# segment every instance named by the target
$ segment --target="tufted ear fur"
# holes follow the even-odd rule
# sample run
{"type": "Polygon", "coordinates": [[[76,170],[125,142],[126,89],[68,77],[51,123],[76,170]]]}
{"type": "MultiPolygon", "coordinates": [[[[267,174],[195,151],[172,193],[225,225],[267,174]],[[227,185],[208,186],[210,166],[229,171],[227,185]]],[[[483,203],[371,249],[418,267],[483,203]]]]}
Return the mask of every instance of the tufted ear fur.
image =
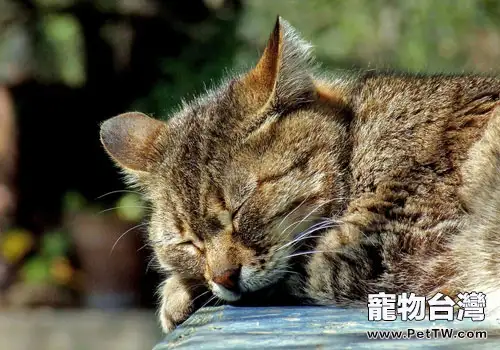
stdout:
{"type": "Polygon", "coordinates": [[[244,102],[249,109],[256,111],[272,108],[284,109],[310,100],[314,92],[314,86],[311,74],[312,66],[311,45],[300,38],[293,27],[286,21],[279,17],[269,39],[266,47],[256,67],[242,78],[240,87],[244,102]]]}
{"type": "Polygon", "coordinates": [[[147,173],[153,164],[160,159],[161,153],[158,147],[158,139],[167,131],[167,124],[163,122],[149,117],[144,114],[137,112],[130,112],[116,116],[105,121],[101,124],[100,131],[100,136],[101,142],[107,152],[119,167],[130,173],[147,173]]]}

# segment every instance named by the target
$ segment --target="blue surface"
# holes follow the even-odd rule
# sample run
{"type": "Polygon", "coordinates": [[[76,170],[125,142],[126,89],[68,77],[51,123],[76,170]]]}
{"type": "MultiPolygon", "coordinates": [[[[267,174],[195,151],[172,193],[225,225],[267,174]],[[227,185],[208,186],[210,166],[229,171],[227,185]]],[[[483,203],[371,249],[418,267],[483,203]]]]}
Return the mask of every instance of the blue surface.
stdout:
{"type": "Polygon", "coordinates": [[[179,327],[167,336],[154,350],[175,349],[269,349],[273,348],[294,349],[426,349],[500,349],[500,329],[496,326],[482,322],[460,321],[426,321],[416,322],[390,321],[374,322],[368,321],[367,313],[363,310],[343,309],[332,307],[239,307],[224,306],[220,307],[208,307],[198,311],[179,327]],[[405,331],[410,328],[424,330],[432,328],[477,329],[488,331],[488,339],[423,339],[397,340],[369,340],[366,334],[366,330],[401,330],[405,331]]]}

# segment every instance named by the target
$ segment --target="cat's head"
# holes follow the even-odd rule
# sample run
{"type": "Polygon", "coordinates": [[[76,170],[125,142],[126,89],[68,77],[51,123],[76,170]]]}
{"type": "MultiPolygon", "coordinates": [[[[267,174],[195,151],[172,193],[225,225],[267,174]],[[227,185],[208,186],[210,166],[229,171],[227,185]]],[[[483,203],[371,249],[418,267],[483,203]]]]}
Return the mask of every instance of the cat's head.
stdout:
{"type": "Polygon", "coordinates": [[[313,226],[333,215],[346,195],[344,166],[347,160],[348,139],[345,120],[346,111],[341,91],[332,90],[313,78],[309,45],[300,39],[288,23],[279,18],[265,50],[254,70],[230,79],[216,89],[185,105],[165,123],[137,112],[128,113],[106,120],[101,127],[101,140],[106,150],[131,181],[140,187],[151,204],[150,238],[161,266],[191,279],[203,279],[217,296],[228,301],[235,301],[244,293],[258,290],[279,280],[289,269],[290,257],[314,230],[313,226]]]}

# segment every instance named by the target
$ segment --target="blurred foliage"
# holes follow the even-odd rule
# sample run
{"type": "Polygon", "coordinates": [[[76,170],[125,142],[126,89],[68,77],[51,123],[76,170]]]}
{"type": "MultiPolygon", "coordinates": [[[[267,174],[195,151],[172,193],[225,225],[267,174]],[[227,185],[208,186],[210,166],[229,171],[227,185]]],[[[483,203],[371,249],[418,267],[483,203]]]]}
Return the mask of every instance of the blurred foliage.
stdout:
{"type": "MultiPolygon", "coordinates": [[[[37,240],[32,232],[22,229],[11,229],[0,234],[0,259],[10,266],[19,266],[16,281],[22,284],[49,285],[61,286],[67,288],[77,288],[78,283],[77,279],[79,273],[70,260],[74,248],[72,239],[66,229],[60,228],[44,232],[37,240]]],[[[99,211],[99,206],[86,200],[81,194],[75,191],[70,191],[63,197],[64,209],[67,214],[92,213],[90,215],[102,215],[109,211],[111,215],[115,215],[124,222],[136,223],[142,220],[145,214],[145,205],[137,193],[127,193],[120,196],[116,201],[116,205],[109,209],[99,211]]]]}
{"type": "Polygon", "coordinates": [[[69,282],[73,273],[73,268],[67,257],[71,250],[71,243],[69,235],[65,232],[58,230],[48,232],[42,235],[40,242],[40,246],[36,255],[29,257],[24,263],[21,269],[21,276],[23,281],[29,283],[48,283],[65,284],[69,282]]]}
{"type": "Polygon", "coordinates": [[[87,203],[86,199],[79,193],[75,191],[70,191],[65,194],[65,195],[63,199],[63,207],[66,212],[70,213],[74,213],[83,210],[87,203]]]}
{"type": "MultiPolygon", "coordinates": [[[[397,1],[391,0],[354,0],[350,1],[334,0],[279,0],[275,1],[257,0],[247,0],[240,27],[241,35],[249,42],[253,43],[252,51],[261,46],[268,34],[277,13],[285,18],[301,32],[305,38],[313,43],[320,60],[332,67],[368,66],[412,70],[456,72],[464,70],[487,71],[492,69],[499,70],[498,60],[500,56],[500,2],[493,0],[444,0],[440,1],[422,0],[397,1]]],[[[249,59],[248,49],[239,57],[243,62],[249,59]]]]}
{"type": "Polygon", "coordinates": [[[201,92],[222,77],[226,68],[232,66],[237,46],[237,39],[227,33],[234,33],[235,29],[232,22],[226,23],[222,22],[218,25],[199,30],[204,33],[212,32],[213,37],[208,41],[204,41],[188,46],[176,57],[162,59],[160,64],[162,75],[158,77],[158,81],[155,87],[148,95],[138,100],[131,108],[146,111],[163,116],[178,105],[182,99],[201,92]]]}
{"type": "Polygon", "coordinates": [[[117,215],[121,219],[125,221],[138,222],[144,217],[145,213],[145,204],[139,195],[135,193],[127,193],[119,198],[116,204],[117,215]]]}
{"type": "Polygon", "coordinates": [[[64,256],[68,254],[70,249],[70,239],[68,235],[61,231],[53,231],[43,234],[41,241],[40,254],[45,257],[50,258],[55,258],[64,256]]]}
{"type": "Polygon", "coordinates": [[[41,79],[47,81],[60,80],[70,86],[82,86],[85,82],[84,56],[82,54],[83,41],[81,28],[79,23],[72,15],[54,15],[50,14],[43,17],[40,22],[40,40],[38,43],[38,50],[43,53],[37,61],[39,74],[41,79]],[[57,74],[54,78],[53,74],[57,74]]]}
{"type": "Polygon", "coordinates": [[[133,192],[129,192],[119,196],[112,207],[107,209],[102,209],[102,206],[96,201],[89,202],[84,196],[76,191],[68,191],[63,198],[63,209],[68,214],[73,214],[85,212],[92,213],[96,215],[100,215],[111,211],[115,212],[118,218],[126,222],[139,222],[146,214],[146,205],[138,193],[133,192]]]}
{"type": "Polygon", "coordinates": [[[4,259],[8,264],[14,264],[21,260],[34,246],[34,238],[31,233],[25,230],[21,229],[13,229],[3,233],[0,237],[0,257],[4,259]]]}
{"type": "Polygon", "coordinates": [[[22,229],[12,229],[2,233],[0,239],[0,257],[10,266],[15,266],[21,264],[18,281],[33,284],[48,284],[52,283],[61,284],[66,284],[70,282],[74,272],[73,268],[67,257],[71,249],[71,243],[68,235],[62,231],[53,231],[43,234],[40,240],[38,249],[34,255],[30,254],[34,249],[36,240],[32,232],[22,229]]]}
{"type": "Polygon", "coordinates": [[[93,8],[113,18],[102,29],[102,39],[112,47],[117,60],[126,61],[128,36],[133,34],[134,28],[124,29],[129,20],[114,15],[150,16],[152,20],[163,17],[181,32],[185,31],[189,39],[178,54],[156,58],[159,71],[156,85],[130,107],[154,114],[165,115],[185,96],[202,91],[213,80],[218,80],[228,67],[246,66],[258,57],[278,13],[293,24],[315,47],[320,60],[330,67],[341,68],[365,66],[414,70],[458,72],[465,70],[485,71],[498,70],[498,60],[500,56],[500,2],[493,0],[444,0],[440,1],[426,0],[395,1],[391,0],[354,0],[350,1],[332,0],[246,0],[240,16],[227,16],[227,0],[204,0],[205,5],[213,10],[216,16],[191,26],[180,24],[168,16],[160,15],[158,3],[152,0],[128,1],[38,0],[31,2],[39,11],[35,37],[26,34],[30,30],[25,21],[26,14],[19,2],[11,0],[3,0],[0,20],[9,35],[0,35],[0,77],[7,79],[16,66],[17,58],[22,58],[22,67],[47,82],[56,81],[72,86],[82,86],[86,79],[84,32],[81,27],[80,18],[72,13],[83,4],[92,4],[93,8]],[[25,58],[33,55],[30,66],[25,58]]]}
{"type": "Polygon", "coordinates": [[[41,256],[35,256],[28,259],[22,267],[21,272],[22,279],[28,283],[45,283],[50,282],[51,278],[50,267],[50,260],[45,257],[41,256]]]}

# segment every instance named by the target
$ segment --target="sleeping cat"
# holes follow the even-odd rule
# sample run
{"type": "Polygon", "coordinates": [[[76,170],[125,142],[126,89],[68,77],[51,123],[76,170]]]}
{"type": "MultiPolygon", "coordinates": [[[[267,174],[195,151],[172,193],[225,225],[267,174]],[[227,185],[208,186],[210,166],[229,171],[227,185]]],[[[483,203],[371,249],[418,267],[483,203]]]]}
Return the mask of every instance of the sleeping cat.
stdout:
{"type": "Polygon", "coordinates": [[[366,306],[367,294],[383,291],[390,293],[409,292],[429,296],[439,291],[451,296],[466,290],[487,293],[488,318],[498,307],[500,291],[500,78],[466,75],[418,75],[368,71],[332,77],[318,70],[312,59],[310,45],[302,40],[287,22],[279,18],[261,58],[253,70],[244,74],[230,77],[217,88],[185,105],[165,123],[138,112],[124,113],[101,124],[101,140],[107,152],[123,171],[129,183],[140,188],[152,207],[149,234],[159,265],[169,275],[161,289],[160,319],[165,332],[170,331],[204,303],[214,298],[230,303],[277,303],[366,306]]]}

